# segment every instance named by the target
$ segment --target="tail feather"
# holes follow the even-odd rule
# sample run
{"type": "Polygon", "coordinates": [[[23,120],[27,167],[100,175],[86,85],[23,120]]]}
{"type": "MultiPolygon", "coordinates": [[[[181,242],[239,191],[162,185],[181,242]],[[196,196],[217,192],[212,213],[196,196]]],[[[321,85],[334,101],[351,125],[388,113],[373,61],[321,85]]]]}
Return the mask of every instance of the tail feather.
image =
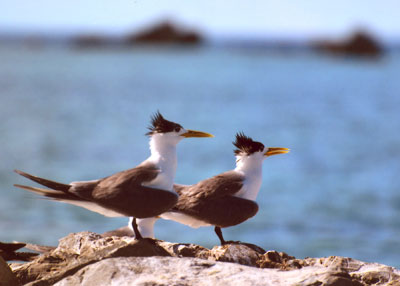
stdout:
{"type": "Polygon", "coordinates": [[[49,199],[70,204],[81,207],[85,208],[91,211],[96,212],[108,217],[121,217],[126,215],[117,212],[110,209],[105,208],[99,205],[94,202],[81,198],[70,193],[60,191],[38,188],[24,185],[14,184],[15,187],[21,188],[34,193],[39,194],[49,199]]]}
{"type": "Polygon", "coordinates": [[[22,171],[18,170],[13,170],[20,175],[25,177],[35,182],[45,186],[54,190],[58,190],[60,191],[67,192],[70,188],[71,186],[67,184],[60,183],[46,179],[31,175],[22,171]]]}
{"type": "Polygon", "coordinates": [[[66,193],[62,191],[52,190],[39,188],[28,186],[16,184],[13,185],[16,187],[21,188],[26,190],[52,199],[59,200],[83,200],[79,198],[69,193],[66,193]]]}

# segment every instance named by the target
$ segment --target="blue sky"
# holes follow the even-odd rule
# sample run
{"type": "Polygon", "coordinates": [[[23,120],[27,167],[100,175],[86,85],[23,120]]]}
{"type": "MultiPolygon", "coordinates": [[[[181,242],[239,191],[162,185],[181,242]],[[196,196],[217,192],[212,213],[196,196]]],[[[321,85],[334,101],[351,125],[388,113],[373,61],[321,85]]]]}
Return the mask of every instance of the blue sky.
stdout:
{"type": "Polygon", "coordinates": [[[289,37],[305,37],[323,35],[340,36],[357,27],[363,27],[386,39],[400,39],[400,0],[392,0],[371,1],[365,0],[337,0],[333,1],[315,0],[282,0],[278,1],[262,0],[203,0],[199,1],[187,0],[67,0],[63,1],[47,0],[13,0],[0,3],[0,30],[24,30],[54,32],[61,31],[98,32],[123,33],[139,27],[145,26],[155,20],[169,18],[199,29],[211,35],[217,35],[262,36],[267,35],[289,37]]]}

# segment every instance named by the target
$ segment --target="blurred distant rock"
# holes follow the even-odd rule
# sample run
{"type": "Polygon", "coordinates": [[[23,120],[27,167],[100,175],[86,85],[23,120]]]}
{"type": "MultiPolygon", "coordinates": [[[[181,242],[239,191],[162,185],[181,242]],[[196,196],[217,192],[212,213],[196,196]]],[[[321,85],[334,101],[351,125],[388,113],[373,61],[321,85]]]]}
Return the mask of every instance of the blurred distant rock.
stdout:
{"type": "Polygon", "coordinates": [[[137,33],[132,34],[127,36],[126,39],[127,44],[135,44],[139,43],[152,44],[181,44],[185,45],[190,44],[192,45],[202,43],[202,38],[199,33],[179,27],[171,22],[165,21],[154,26],[137,33]]]}
{"type": "Polygon", "coordinates": [[[334,54],[356,56],[376,57],[381,55],[383,53],[383,49],[379,42],[371,35],[364,31],[357,31],[351,35],[348,39],[338,42],[326,40],[318,41],[313,44],[313,47],[317,50],[334,54]]]}
{"type": "Polygon", "coordinates": [[[139,32],[129,34],[124,37],[112,37],[105,35],[94,35],[96,34],[78,35],[71,40],[73,46],[77,48],[84,49],[112,48],[119,47],[128,47],[140,44],[150,44],[154,45],[167,44],[190,45],[196,45],[202,42],[202,37],[196,32],[184,28],[167,21],[165,21],[139,32]]]}
{"type": "Polygon", "coordinates": [[[1,257],[5,260],[6,260],[29,261],[34,259],[33,258],[38,255],[37,253],[21,252],[16,250],[20,250],[22,248],[26,247],[26,243],[6,243],[0,242],[0,257],[1,257]]]}
{"type": "Polygon", "coordinates": [[[108,35],[94,34],[81,34],[83,35],[78,35],[72,38],[71,37],[70,43],[72,43],[72,46],[79,49],[89,49],[110,48],[119,48],[123,44],[121,38],[117,36],[113,35],[112,36],[108,35]]]}
{"type": "Polygon", "coordinates": [[[98,286],[107,285],[214,285],[244,286],[249,285],[282,285],[311,286],[322,285],[327,286],[400,285],[400,271],[391,267],[374,263],[368,263],[348,258],[334,256],[326,258],[315,258],[297,259],[282,252],[270,251],[266,252],[259,247],[251,244],[233,243],[208,249],[198,245],[166,242],[158,240],[146,239],[138,241],[130,237],[120,237],[114,236],[106,237],[90,232],[82,232],[69,235],[61,239],[57,248],[51,249],[39,256],[34,261],[23,264],[11,264],[14,274],[22,285],[38,286],[55,285],[94,285],[98,286]]]}

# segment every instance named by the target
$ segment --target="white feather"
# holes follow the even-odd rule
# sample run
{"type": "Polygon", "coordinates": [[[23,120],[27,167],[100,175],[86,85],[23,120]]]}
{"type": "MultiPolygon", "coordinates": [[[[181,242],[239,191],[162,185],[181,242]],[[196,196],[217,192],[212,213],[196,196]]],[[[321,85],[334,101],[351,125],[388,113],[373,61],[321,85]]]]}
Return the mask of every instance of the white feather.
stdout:
{"type": "Polygon", "coordinates": [[[198,228],[204,226],[210,226],[210,224],[206,222],[197,219],[182,213],[172,212],[167,212],[160,215],[161,218],[169,220],[172,220],[182,224],[187,225],[193,228],[198,228]]]}
{"type": "Polygon", "coordinates": [[[264,153],[266,152],[256,152],[250,155],[237,155],[236,166],[235,171],[245,176],[243,186],[234,196],[251,200],[255,201],[259,192],[262,182],[262,163],[265,158],[264,153]]]}
{"type": "Polygon", "coordinates": [[[66,200],[65,200],[61,200],[57,200],[57,201],[66,203],[85,208],[91,211],[96,212],[103,215],[107,217],[123,217],[127,215],[125,215],[109,209],[103,207],[93,202],[87,201],[66,200]]]}
{"type": "Polygon", "coordinates": [[[168,132],[170,133],[153,134],[150,140],[150,144],[151,156],[144,162],[149,162],[156,165],[156,167],[160,169],[160,172],[155,179],[149,182],[144,183],[143,185],[161,189],[166,190],[173,190],[173,183],[176,171],[177,165],[177,157],[176,146],[183,137],[180,136],[173,132],[168,132]]]}

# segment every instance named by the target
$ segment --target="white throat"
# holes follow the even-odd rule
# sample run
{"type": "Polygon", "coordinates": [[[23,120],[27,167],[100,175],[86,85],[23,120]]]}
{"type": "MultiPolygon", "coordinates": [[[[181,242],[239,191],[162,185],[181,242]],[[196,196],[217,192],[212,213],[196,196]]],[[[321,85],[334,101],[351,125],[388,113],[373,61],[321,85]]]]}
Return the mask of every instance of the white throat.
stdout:
{"type": "Polygon", "coordinates": [[[166,134],[156,134],[151,137],[150,142],[150,146],[151,156],[144,162],[149,162],[155,164],[160,170],[160,172],[154,180],[142,185],[168,190],[173,190],[173,184],[177,166],[177,157],[176,146],[180,139],[175,136],[173,137],[166,134]]]}
{"type": "Polygon", "coordinates": [[[262,170],[263,154],[256,153],[249,156],[237,156],[236,166],[235,171],[240,173],[240,174],[245,176],[244,184],[242,188],[239,192],[235,194],[235,196],[255,201],[261,186],[262,180],[262,170]]]}

